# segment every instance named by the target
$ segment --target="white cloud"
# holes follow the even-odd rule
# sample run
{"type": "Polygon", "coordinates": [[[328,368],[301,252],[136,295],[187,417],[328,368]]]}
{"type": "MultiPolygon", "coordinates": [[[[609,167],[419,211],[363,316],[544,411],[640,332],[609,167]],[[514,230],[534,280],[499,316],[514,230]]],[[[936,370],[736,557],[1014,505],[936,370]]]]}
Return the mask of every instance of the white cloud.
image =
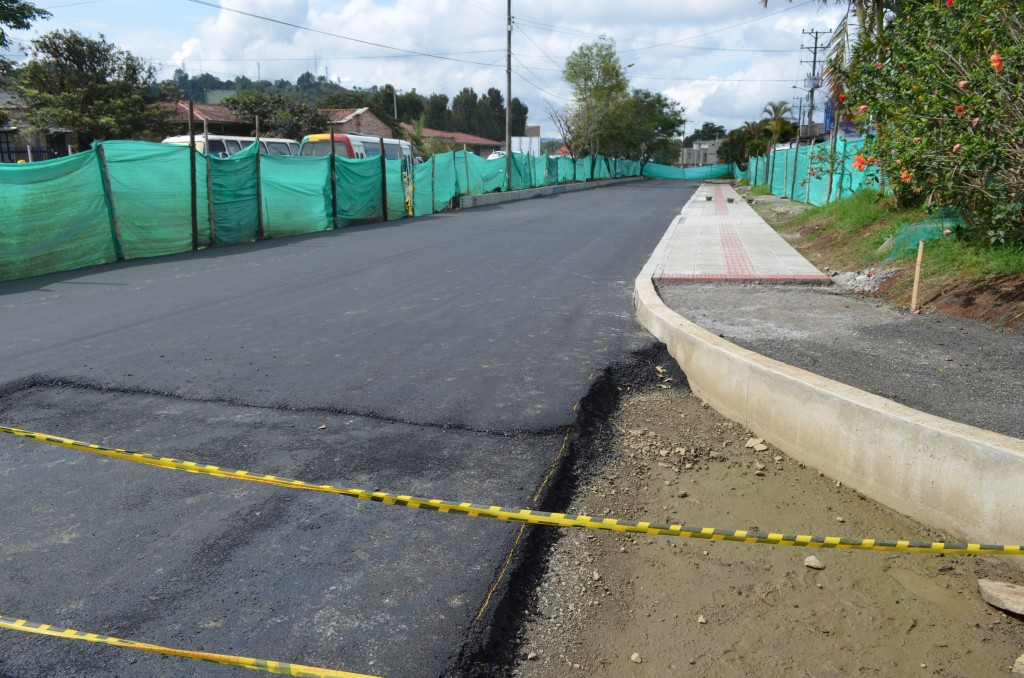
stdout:
{"type": "MultiPolygon", "coordinates": [[[[440,92],[452,97],[465,86],[483,94],[490,86],[505,91],[505,0],[227,0],[224,6],[273,19],[279,23],[190,3],[184,14],[179,3],[126,9],[126,18],[103,17],[105,34],[111,41],[164,65],[163,78],[183,62],[191,74],[206,71],[228,80],[236,75],[293,80],[307,70],[352,87],[392,84],[401,91],[440,92]],[[383,46],[449,57],[445,59],[412,56],[383,46]],[[304,31],[285,24],[309,27],[321,32],[304,31]]],[[[513,95],[528,103],[531,123],[543,125],[545,134],[554,133],[544,110],[544,100],[560,103],[568,91],[560,76],[560,64],[572,50],[604,33],[615,38],[621,59],[635,86],[662,92],[686,107],[689,130],[707,120],[732,128],[758,117],[766,101],[792,98],[809,67],[799,62],[811,56],[800,47],[811,43],[803,30],[833,28],[842,12],[818,2],[773,0],[765,10],[758,0],[594,0],[571,3],[546,0],[512,0],[516,26],[513,38],[514,68],[513,95]]],[[[66,27],[86,25],[88,6],[62,11],[84,13],[66,27]]],[[[46,24],[49,30],[73,15],[59,14],[46,24]]]]}

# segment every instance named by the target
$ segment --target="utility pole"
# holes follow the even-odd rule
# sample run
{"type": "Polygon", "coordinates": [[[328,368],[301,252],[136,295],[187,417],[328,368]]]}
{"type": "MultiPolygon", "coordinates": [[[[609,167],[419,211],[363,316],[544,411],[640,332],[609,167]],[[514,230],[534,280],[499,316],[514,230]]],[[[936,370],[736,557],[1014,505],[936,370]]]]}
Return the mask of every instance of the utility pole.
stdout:
{"type": "MultiPolygon", "coordinates": [[[[805,85],[809,93],[809,99],[807,125],[813,124],[813,117],[815,108],[814,97],[814,92],[820,85],[820,76],[818,72],[818,63],[819,41],[821,37],[832,33],[832,30],[824,31],[808,30],[804,29],[802,33],[813,37],[814,43],[813,47],[802,46],[802,48],[812,52],[811,71],[808,77],[805,81],[805,85]]],[[[800,63],[808,63],[806,60],[800,63]]]]}
{"type": "Polygon", "coordinates": [[[506,127],[505,134],[506,162],[506,191],[512,191],[512,168],[511,131],[511,103],[512,97],[511,92],[512,72],[511,67],[512,61],[511,57],[512,35],[512,0],[507,0],[507,48],[506,57],[507,64],[506,73],[507,79],[506,86],[506,118],[505,123],[506,127]]]}

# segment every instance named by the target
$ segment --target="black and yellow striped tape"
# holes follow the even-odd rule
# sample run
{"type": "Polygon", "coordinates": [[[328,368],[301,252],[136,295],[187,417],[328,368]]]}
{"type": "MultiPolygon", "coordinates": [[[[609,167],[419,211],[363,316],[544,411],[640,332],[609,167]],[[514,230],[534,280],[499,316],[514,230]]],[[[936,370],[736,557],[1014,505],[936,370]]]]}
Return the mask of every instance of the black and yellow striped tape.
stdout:
{"type": "Polygon", "coordinates": [[[0,628],[31,633],[104,644],[167,655],[262,671],[274,674],[306,678],[375,678],[372,676],[342,671],[312,667],[291,663],[203,652],[184,650],[92,633],[84,632],[0,615],[0,628]]]}
{"type": "Polygon", "coordinates": [[[394,494],[313,484],[271,475],[254,474],[243,470],[232,470],[138,452],[100,446],[49,435],[0,426],[2,432],[51,444],[158,467],[297,489],[325,492],[367,500],[440,512],[539,525],[580,528],[749,543],[861,550],[956,554],[1024,555],[1024,546],[964,543],[863,539],[721,529],[673,524],[591,517],[583,515],[552,513],[527,509],[515,509],[394,494]]]}

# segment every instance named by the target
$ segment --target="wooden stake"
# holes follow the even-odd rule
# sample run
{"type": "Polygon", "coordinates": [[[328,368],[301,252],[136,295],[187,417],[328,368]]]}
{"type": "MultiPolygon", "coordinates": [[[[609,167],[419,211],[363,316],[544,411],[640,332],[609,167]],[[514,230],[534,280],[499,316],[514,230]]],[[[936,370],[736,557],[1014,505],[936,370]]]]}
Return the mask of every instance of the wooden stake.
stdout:
{"type": "Polygon", "coordinates": [[[922,238],[919,242],[912,295],[911,310],[914,314],[919,313],[918,302],[919,285],[922,266],[923,254],[925,242],[922,238]]]}

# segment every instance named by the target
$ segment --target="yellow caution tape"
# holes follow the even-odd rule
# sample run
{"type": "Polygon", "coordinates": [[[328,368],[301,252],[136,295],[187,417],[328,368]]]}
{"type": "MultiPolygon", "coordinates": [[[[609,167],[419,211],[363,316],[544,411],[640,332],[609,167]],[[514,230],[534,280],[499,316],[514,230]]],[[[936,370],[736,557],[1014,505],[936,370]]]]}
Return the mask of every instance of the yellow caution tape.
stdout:
{"type": "Polygon", "coordinates": [[[0,628],[31,633],[105,644],[126,648],[244,668],[263,671],[268,673],[306,678],[376,678],[362,674],[312,667],[290,663],[211,653],[177,649],[98,634],[79,631],[0,615],[0,628]]]}
{"type": "Polygon", "coordinates": [[[386,493],[313,484],[271,475],[254,474],[243,470],[233,470],[120,449],[103,447],[59,437],[0,426],[2,432],[51,444],[158,467],[297,489],[324,492],[384,503],[448,513],[539,525],[580,528],[748,543],[878,551],[957,554],[1024,555],[1024,546],[896,540],[861,539],[721,529],[644,521],[633,521],[521,509],[514,509],[386,493]]]}

